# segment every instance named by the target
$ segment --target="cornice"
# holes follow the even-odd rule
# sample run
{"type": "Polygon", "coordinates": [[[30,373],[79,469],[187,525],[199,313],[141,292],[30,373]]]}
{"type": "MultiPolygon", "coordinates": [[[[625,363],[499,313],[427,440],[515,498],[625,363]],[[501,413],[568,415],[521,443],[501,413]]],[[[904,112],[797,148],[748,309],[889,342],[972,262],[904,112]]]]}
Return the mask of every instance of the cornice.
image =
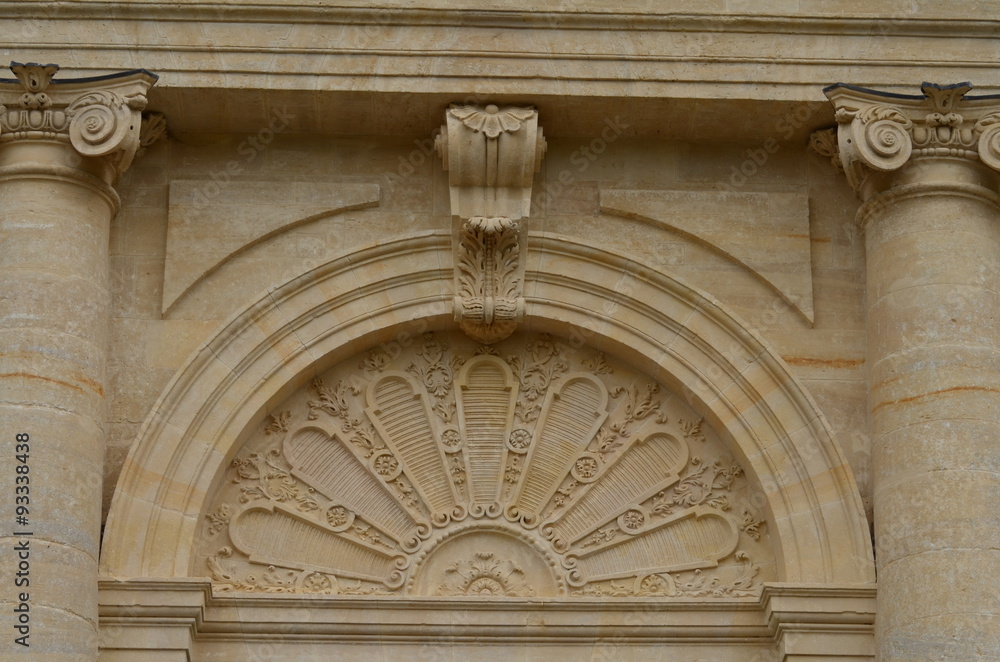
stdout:
{"type": "Polygon", "coordinates": [[[172,135],[258,131],[276,107],[296,117],[288,132],[329,134],[431,132],[431,118],[414,127],[414,108],[427,107],[426,119],[455,102],[468,102],[469,90],[489,90],[490,101],[514,105],[533,105],[552,119],[550,138],[600,133],[605,119],[629,115],[630,134],[682,139],[703,132],[715,140],[757,141],[763,128],[785,140],[801,138],[830,120],[828,109],[809,113],[795,105],[819,102],[821,87],[838,79],[905,92],[924,78],[944,80],[973,79],[984,92],[1000,91],[993,45],[1000,21],[953,17],[942,9],[912,17],[903,12],[842,17],[809,10],[800,14],[741,15],[695,11],[643,13],[639,2],[602,5],[594,0],[558,4],[570,9],[537,11],[523,0],[463,0],[461,7],[441,0],[424,0],[403,9],[401,1],[383,1],[378,9],[340,0],[332,7],[316,2],[130,2],[90,0],[44,4],[17,0],[0,4],[0,26],[6,35],[5,46],[15,59],[62,62],[84,76],[132,66],[147,67],[163,76],[150,95],[151,107],[170,116],[172,135]],[[729,112],[740,115],[739,123],[713,120],[729,112]],[[578,102],[560,118],[559,108],[568,98],[578,102]]]}
{"type": "Polygon", "coordinates": [[[595,643],[613,635],[618,644],[711,642],[731,645],[740,643],[766,645],[782,639],[786,631],[820,631],[829,635],[860,634],[870,636],[874,620],[875,586],[767,584],[759,601],[711,599],[657,600],[613,599],[520,599],[420,598],[387,600],[377,596],[341,596],[281,594],[213,593],[209,581],[192,578],[114,580],[103,577],[99,584],[101,621],[106,625],[145,627],[183,622],[193,628],[196,639],[226,639],[230,637],[267,636],[279,631],[284,639],[302,641],[435,641],[493,643],[555,642],[568,644],[595,643]],[[300,620],[304,609],[311,615],[308,621],[300,620]],[[455,619],[456,612],[465,615],[460,622],[455,619]]]}
{"type": "Polygon", "coordinates": [[[848,16],[827,16],[820,14],[763,14],[743,15],[726,12],[633,12],[589,7],[585,10],[536,10],[527,5],[522,9],[481,9],[481,3],[434,5],[363,7],[344,4],[331,6],[318,0],[313,3],[236,2],[226,3],[134,0],[128,2],[92,0],[84,2],[54,3],[41,10],[34,0],[5,2],[0,8],[0,19],[98,19],[176,21],[335,24],[360,24],[537,29],[565,29],[644,32],[651,30],[674,32],[707,31],[714,32],[857,35],[865,36],[876,33],[905,37],[959,36],[964,39],[976,38],[995,39],[1000,20],[992,19],[975,19],[934,16],[921,17],[878,14],[848,16]]]}

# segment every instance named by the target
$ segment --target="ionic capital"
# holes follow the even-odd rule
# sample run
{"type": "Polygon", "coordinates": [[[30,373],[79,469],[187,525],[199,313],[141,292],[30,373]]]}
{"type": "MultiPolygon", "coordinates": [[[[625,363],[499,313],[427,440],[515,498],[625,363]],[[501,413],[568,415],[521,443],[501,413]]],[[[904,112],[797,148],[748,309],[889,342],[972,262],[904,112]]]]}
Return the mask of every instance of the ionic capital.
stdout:
{"type": "Polygon", "coordinates": [[[877,174],[895,171],[914,159],[945,158],[981,162],[993,170],[1000,171],[1000,98],[985,96],[966,96],[972,86],[968,83],[949,85],[922,84],[922,95],[903,95],[884,92],[839,83],[823,90],[834,105],[837,124],[837,149],[840,161],[850,183],[864,199],[877,192],[880,187],[870,185],[877,174]]]}
{"type": "Polygon", "coordinates": [[[14,62],[10,66],[17,80],[0,79],[0,145],[29,141],[54,142],[68,144],[81,156],[101,159],[108,164],[110,185],[129,167],[141,142],[142,111],[147,104],[146,93],[156,80],[156,76],[142,69],[94,78],[51,81],[59,67],[55,65],[23,64],[14,62]]]}

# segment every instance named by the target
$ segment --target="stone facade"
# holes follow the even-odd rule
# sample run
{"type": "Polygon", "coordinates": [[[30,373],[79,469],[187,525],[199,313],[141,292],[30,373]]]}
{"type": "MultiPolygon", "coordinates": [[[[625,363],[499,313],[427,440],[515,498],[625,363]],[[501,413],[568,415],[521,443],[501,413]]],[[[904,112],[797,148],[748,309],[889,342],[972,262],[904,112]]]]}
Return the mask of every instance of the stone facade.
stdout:
{"type": "Polygon", "coordinates": [[[1000,181],[1000,83],[993,1],[967,6],[963,17],[946,3],[702,3],[665,10],[630,0],[613,7],[583,0],[539,8],[519,1],[327,4],[92,2],[63,4],[7,3],[0,11],[13,76],[0,83],[0,433],[10,461],[0,480],[11,517],[1,533],[7,633],[0,659],[93,660],[689,660],[720,662],[1000,660],[997,445],[1000,435],[1000,181]]]}

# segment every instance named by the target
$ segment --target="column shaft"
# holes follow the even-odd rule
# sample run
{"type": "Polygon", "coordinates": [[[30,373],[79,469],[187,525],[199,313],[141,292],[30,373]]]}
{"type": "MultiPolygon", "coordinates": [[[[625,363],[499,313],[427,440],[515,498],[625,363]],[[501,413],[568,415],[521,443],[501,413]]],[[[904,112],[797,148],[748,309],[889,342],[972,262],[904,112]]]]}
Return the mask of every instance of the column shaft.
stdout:
{"type": "Polygon", "coordinates": [[[130,163],[138,145],[144,94],[156,78],[144,71],[50,84],[57,65],[15,64],[11,68],[21,85],[0,80],[0,436],[0,449],[5,453],[0,482],[6,517],[0,532],[0,567],[9,587],[0,598],[15,628],[8,629],[3,650],[19,659],[95,661],[98,655],[98,567],[103,469],[106,423],[105,387],[109,326],[109,231],[120,200],[111,186],[130,163]]]}
{"type": "Polygon", "coordinates": [[[1000,605],[993,581],[1000,573],[1000,388],[1000,213],[992,173],[975,161],[938,158],[930,162],[914,161],[895,176],[894,187],[869,200],[861,212],[866,228],[870,406],[872,414],[876,550],[879,575],[877,633],[881,661],[1000,659],[1000,605]]]}
{"type": "MultiPolygon", "coordinates": [[[[29,531],[32,535],[4,539],[5,559],[15,566],[23,559],[31,564],[21,590],[29,596],[30,630],[26,652],[52,660],[67,659],[94,660],[97,654],[97,583],[105,425],[104,381],[108,338],[108,234],[117,196],[106,182],[75,166],[82,161],[68,144],[16,143],[0,147],[0,328],[0,417],[4,422],[4,448],[15,451],[16,434],[28,435],[27,473],[16,474],[14,465],[6,462],[4,498],[14,499],[15,475],[27,475],[27,526],[13,526],[13,533],[29,531]],[[8,552],[26,540],[31,551],[26,560],[8,552]]],[[[17,568],[7,567],[3,576],[14,577],[17,568]]]]}

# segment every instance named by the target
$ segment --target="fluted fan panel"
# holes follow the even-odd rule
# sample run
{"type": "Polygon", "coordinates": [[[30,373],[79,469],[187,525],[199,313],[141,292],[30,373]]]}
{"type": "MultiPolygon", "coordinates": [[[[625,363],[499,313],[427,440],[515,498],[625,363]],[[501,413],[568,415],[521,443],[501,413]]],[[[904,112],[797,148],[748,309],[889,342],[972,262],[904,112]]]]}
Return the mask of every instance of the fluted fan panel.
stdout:
{"type": "Polygon", "coordinates": [[[527,466],[516,500],[516,508],[522,514],[536,514],[545,505],[569,470],[571,464],[590,442],[607,415],[606,409],[608,396],[606,388],[597,380],[588,376],[577,376],[566,380],[549,393],[526,462],[527,466]]]}
{"type": "Polygon", "coordinates": [[[287,558],[290,550],[294,550],[294,557],[297,563],[323,569],[346,576],[377,581],[390,585],[400,581],[399,567],[405,567],[405,557],[394,557],[327,531],[311,523],[278,509],[271,513],[262,508],[253,508],[244,512],[233,525],[232,535],[234,542],[240,550],[248,555],[252,562],[257,557],[264,563],[279,563],[287,558]]]}
{"type": "Polygon", "coordinates": [[[592,552],[581,554],[577,560],[578,583],[632,575],[637,568],[647,568],[653,571],[666,571],[702,565],[713,565],[719,559],[726,557],[734,551],[737,540],[737,530],[727,519],[714,513],[693,512],[687,517],[673,521],[633,536],[621,536],[615,541],[592,552]]]}
{"type": "Polygon", "coordinates": [[[484,356],[471,359],[464,367],[458,378],[460,387],[457,393],[459,421],[465,441],[473,502],[487,506],[499,499],[507,440],[510,434],[517,392],[510,369],[500,360],[494,357],[484,356]]]}
{"type": "Polygon", "coordinates": [[[669,586],[671,591],[699,590],[706,577],[682,575],[712,568],[729,569],[711,577],[713,595],[750,596],[759,567],[749,562],[749,553],[774,560],[763,517],[749,504],[749,486],[719,439],[680,400],[634,370],[585,348],[572,349],[543,335],[520,341],[514,337],[495,347],[473,346],[466,337],[452,335],[445,341],[431,335],[405,349],[376,349],[337,365],[287,401],[237,456],[206,517],[201,555],[213,580],[239,590],[317,591],[327,587],[340,593],[454,595],[458,576],[522,598],[541,586],[560,595],[600,596],[651,595],[649,586],[669,586]],[[522,585],[530,575],[538,581],[534,587],[522,585]]]}
{"type": "Polygon", "coordinates": [[[435,436],[424,394],[418,393],[418,388],[407,376],[391,374],[375,382],[369,389],[370,410],[369,415],[396,455],[404,464],[410,477],[434,513],[448,515],[458,503],[448,476],[442,451],[435,436]]]}
{"type": "Polygon", "coordinates": [[[305,429],[292,436],[285,444],[285,454],[293,470],[292,474],[314,486],[335,503],[345,506],[375,524],[401,542],[412,540],[418,533],[418,522],[403,508],[381,480],[372,473],[368,465],[357,458],[336,434],[332,439],[324,432],[316,429],[305,429]]]}
{"type": "Polygon", "coordinates": [[[619,514],[621,510],[631,504],[643,501],[654,493],[675,483],[688,458],[687,445],[672,436],[662,433],[656,433],[633,445],[593,484],[567,508],[563,514],[554,516],[554,539],[572,543],[619,514]]]}

